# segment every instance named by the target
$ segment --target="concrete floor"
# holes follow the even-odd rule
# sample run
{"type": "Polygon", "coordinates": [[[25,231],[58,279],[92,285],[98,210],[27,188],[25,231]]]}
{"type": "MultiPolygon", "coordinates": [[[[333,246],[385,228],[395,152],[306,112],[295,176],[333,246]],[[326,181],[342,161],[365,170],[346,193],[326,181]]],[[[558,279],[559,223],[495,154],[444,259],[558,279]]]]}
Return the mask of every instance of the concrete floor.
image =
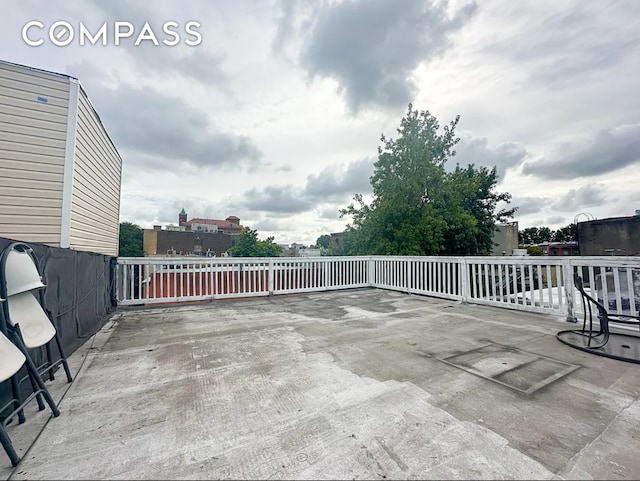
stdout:
{"type": "Polygon", "coordinates": [[[47,425],[13,472],[3,457],[5,479],[458,479],[638,479],[640,475],[640,366],[575,351],[556,340],[554,334],[568,324],[552,317],[452,302],[373,289],[363,289],[120,312],[91,345],[71,356],[80,371],[70,389],[60,377],[61,417],[47,420],[47,415],[30,416],[26,426],[10,427],[14,439],[38,422],[47,425]]]}

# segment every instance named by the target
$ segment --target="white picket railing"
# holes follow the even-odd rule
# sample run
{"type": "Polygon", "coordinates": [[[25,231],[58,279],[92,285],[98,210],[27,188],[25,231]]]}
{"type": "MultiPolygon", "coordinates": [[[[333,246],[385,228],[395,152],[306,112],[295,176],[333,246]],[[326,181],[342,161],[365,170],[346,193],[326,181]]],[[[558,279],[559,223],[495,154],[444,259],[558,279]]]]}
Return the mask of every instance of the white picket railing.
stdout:
{"type": "Polygon", "coordinates": [[[361,257],[279,258],[119,258],[117,266],[117,297],[119,305],[133,305],[248,297],[366,287],[373,287],[521,310],[559,314],[572,318],[580,314],[581,303],[573,284],[574,270],[582,276],[586,288],[612,312],[638,315],[640,308],[640,257],[429,257],[407,256],[366,256],[361,257]]]}

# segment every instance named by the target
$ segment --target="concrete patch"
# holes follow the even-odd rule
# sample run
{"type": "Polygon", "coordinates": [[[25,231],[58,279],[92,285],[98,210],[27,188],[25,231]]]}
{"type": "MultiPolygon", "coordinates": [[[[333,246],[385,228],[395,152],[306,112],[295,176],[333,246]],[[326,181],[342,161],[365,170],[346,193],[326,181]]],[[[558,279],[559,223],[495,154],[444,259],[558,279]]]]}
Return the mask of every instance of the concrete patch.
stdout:
{"type": "Polygon", "coordinates": [[[578,366],[537,354],[530,353],[516,348],[495,343],[490,343],[480,347],[438,360],[475,375],[510,388],[526,395],[530,394],[576,370],[578,366]]]}

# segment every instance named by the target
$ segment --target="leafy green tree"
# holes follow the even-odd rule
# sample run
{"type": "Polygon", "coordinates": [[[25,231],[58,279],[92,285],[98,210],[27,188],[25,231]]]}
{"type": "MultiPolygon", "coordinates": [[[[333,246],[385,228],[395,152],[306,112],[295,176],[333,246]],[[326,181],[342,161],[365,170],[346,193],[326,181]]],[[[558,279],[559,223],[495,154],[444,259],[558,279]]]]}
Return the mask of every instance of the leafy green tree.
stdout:
{"type": "Polygon", "coordinates": [[[552,241],[561,242],[568,242],[577,241],[577,225],[572,223],[555,231],[552,237],[552,241]]]}
{"type": "Polygon", "coordinates": [[[576,224],[570,224],[555,231],[546,226],[538,227],[532,227],[526,228],[519,232],[520,243],[526,245],[537,244],[547,242],[569,242],[577,240],[577,228],[576,224]]]}
{"type": "Polygon", "coordinates": [[[531,245],[526,247],[527,253],[531,256],[543,256],[544,252],[542,248],[537,246],[531,245]]]}
{"type": "Polygon", "coordinates": [[[281,255],[281,247],[274,243],[274,237],[269,237],[264,240],[259,240],[257,231],[245,226],[243,227],[237,244],[229,250],[232,256],[237,257],[273,257],[281,255]]]}
{"type": "Polygon", "coordinates": [[[427,111],[417,111],[409,104],[408,112],[401,121],[397,139],[388,139],[382,135],[371,183],[373,192],[373,200],[368,206],[359,193],[353,197],[357,205],[351,204],[340,212],[351,217],[351,223],[347,228],[350,254],[410,255],[467,254],[488,254],[491,250],[496,223],[511,217],[515,209],[495,211],[499,201],[509,202],[510,194],[494,192],[497,182],[497,169],[476,168],[473,164],[463,168],[458,165],[451,173],[445,170],[445,162],[455,154],[454,147],[460,139],[454,135],[459,116],[443,128],[441,134],[438,120],[427,111]]]}
{"type": "Polygon", "coordinates": [[[540,227],[538,230],[538,243],[543,242],[550,242],[552,239],[554,233],[553,232],[549,227],[543,226],[545,227],[540,227]]]}
{"type": "Polygon", "coordinates": [[[137,225],[130,222],[121,222],[119,230],[119,256],[124,257],[139,257],[144,255],[143,244],[143,230],[137,225]]]}
{"type": "Polygon", "coordinates": [[[519,238],[520,244],[525,245],[535,244],[539,242],[538,229],[537,227],[530,227],[526,228],[519,232],[519,238]]]}
{"type": "Polygon", "coordinates": [[[316,241],[316,246],[320,248],[324,248],[327,249],[331,240],[331,236],[327,234],[323,235],[321,235],[316,241]]]}

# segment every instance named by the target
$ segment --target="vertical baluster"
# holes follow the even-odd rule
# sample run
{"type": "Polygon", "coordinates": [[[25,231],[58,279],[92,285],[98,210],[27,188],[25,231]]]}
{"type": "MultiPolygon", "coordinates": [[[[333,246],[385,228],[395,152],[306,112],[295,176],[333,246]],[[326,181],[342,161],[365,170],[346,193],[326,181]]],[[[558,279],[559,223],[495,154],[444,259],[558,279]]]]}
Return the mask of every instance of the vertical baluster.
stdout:
{"type": "Polygon", "coordinates": [[[536,284],[538,293],[539,303],[540,307],[544,307],[543,294],[542,275],[541,270],[541,266],[537,264],[536,268],[537,278],[537,282],[536,284]]]}
{"type": "Polygon", "coordinates": [[[635,292],[633,280],[633,270],[629,267],[626,268],[627,283],[627,287],[629,295],[630,311],[630,315],[637,316],[638,314],[635,303],[635,292]]]}
{"type": "Polygon", "coordinates": [[[619,268],[613,266],[612,271],[614,283],[614,292],[616,307],[615,311],[622,314],[623,308],[621,294],[619,275],[619,268]]]}

